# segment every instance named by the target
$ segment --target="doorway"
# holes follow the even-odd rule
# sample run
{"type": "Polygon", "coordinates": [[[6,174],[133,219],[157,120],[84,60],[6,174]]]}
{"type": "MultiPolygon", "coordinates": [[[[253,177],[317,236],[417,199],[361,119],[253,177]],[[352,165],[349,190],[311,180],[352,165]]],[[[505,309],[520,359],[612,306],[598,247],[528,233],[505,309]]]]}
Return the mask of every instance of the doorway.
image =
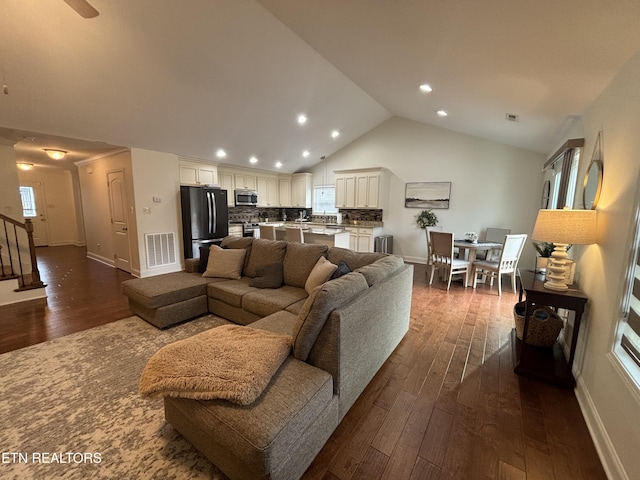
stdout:
{"type": "Polygon", "coordinates": [[[113,238],[115,267],[129,273],[131,272],[127,209],[126,185],[125,181],[124,170],[120,169],[107,172],[108,187],[110,207],[112,238],[113,238]]]}
{"type": "Polygon", "coordinates": [[[48,227],[46,221],[46,205],[42,185],[40,182],[32,182],[24,181],[19,188],[23,210],[23,216],[32,220],[34,229],[33,234],[34,246],[39,247],[49,245],[49,240],[48,227]]]}

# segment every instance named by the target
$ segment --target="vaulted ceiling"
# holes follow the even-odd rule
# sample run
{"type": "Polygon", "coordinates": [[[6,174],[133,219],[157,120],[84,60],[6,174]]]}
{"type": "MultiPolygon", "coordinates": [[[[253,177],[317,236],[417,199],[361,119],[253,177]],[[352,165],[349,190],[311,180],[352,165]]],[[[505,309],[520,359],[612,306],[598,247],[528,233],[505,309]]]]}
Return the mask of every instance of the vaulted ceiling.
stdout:
{"type": "Polygon", "coordinates": [[[50,145],[70,151],[72,161],[98,154],[118,146],[136,147],[276,171],[275,162],[282,161],[282,172],[303,171],[394,115],[543,153],[555,147],[566,125],[590,104],[640,46],[640,6],[636,0],[539,0],[535,2],[456,0],[200,0],[89,0],[101,14],[93,19],[83,19],[62,0],[3,0],[0,15],[0,73],[9,93],[0,95],[0,137],[16,142],[17,155],[44,162],[40,149],[50,145]],[[430,84],[434,91],[427,94],[418,90],[420,83],[430,84]],[[227,151],[224,160],[215,156],[219,148],[227,151]],[[308,118],[303,126],[296,119],[303,112],[308,118]],[[435,114],[440,109],[448,111],[447,118],[435,114]],[[259,160],[254,166],[247,163],[252,155],[259,160]],[[516,122],[506,120],[507,113],[516,116],[516,122]]]}

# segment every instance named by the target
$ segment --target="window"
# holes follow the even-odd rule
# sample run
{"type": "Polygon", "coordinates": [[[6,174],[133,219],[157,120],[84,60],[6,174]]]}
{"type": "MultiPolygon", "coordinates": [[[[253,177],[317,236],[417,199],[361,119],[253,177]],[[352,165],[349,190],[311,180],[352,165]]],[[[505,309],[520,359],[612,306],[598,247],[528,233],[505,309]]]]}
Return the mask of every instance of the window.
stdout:
{"type": "Polygon", "coordinates": [[[636,211],[635,236],[631,251],[625,293],[622,300],[622,317],[619,323],[614,352],[625,369],[640,388],[640,247],[640,202],[636,203],[636,211]]]}
{"type": "Polygon", "coordinates": [[[333,185],[314,186],[313,203],[313,213],[316,215],[335,214],[339,211],[335,206],[335,186],[333,185]]]}
{"type": "Polygon", "coordinates": [[[33,187],[24,186],[20,186],[19,188],[23,210],[23,216],[27,218],[36,216],[36,208],[34,191],[33,187]]]}

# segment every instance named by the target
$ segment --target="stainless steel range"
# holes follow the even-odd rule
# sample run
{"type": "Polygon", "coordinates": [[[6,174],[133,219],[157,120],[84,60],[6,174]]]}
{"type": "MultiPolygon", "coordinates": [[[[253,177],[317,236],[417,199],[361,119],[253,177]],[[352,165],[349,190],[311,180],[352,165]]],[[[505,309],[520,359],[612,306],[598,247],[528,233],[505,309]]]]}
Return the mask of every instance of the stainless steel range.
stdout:
{"type": "Polygon", "coordinates": [[[257,233],[259,230],[259,224],[257,223],[243,223],[243,237],[258,237],[257,233]]]}

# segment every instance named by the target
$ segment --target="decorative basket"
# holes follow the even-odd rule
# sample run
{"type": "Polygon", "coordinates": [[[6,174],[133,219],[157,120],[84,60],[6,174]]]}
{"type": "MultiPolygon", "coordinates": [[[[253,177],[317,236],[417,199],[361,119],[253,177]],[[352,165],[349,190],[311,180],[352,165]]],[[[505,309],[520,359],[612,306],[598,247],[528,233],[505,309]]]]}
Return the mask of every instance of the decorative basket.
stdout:
{"type": "MultiPolygon", "coordinates": [[[[538,347],[549,348],[553,346],[559,334],[563,327],[563,322],[554,311],[547,307],[539,306],[534,310],[529,319],[526,344],[538,347]]],[[[519,302],[514,307],[514,318],[516,329],[516,335],[521,341],[523,337],[525,308],[525,302],[519,302]]]]}

